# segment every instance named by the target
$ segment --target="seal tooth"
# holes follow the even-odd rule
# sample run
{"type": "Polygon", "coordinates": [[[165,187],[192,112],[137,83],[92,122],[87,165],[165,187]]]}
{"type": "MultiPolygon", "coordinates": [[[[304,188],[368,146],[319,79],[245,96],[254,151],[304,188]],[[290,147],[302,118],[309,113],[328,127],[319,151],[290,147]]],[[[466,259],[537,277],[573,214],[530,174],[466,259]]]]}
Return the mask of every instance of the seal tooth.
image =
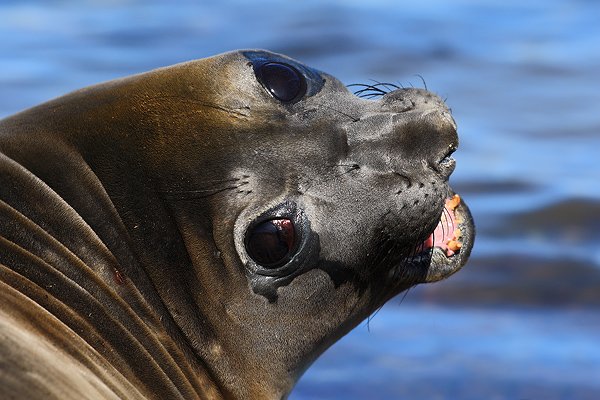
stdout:
{"type": "Polygon", "coordinates": [[[458,194],[454,194],[454,196],[450,199],[446,201],[446,207],[450,210],[454,211],[458,206],[460,204],[461,200],[460,196],[458,194]]]}
{"type": "Polygon", "coordinates": [[[450,249],[453,251],[457,251],[462,247],[462,243],[456,240],[449,240],[447,245],[449,249],[450,249]]]}
{"type": "Polygon", "coordinates": [[[453,233],[453,238],[456,239],[460,238],[462,236],[462,232],[461,232],[460,228],[456,228],[453,233]]]}

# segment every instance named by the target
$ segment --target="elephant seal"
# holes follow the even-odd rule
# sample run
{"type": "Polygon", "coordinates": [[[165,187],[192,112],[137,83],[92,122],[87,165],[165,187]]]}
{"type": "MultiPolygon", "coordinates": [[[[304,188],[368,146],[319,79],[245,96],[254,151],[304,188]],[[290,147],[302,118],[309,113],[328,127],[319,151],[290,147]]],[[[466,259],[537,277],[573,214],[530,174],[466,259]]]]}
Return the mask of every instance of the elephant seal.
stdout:
{"type": "Polygon", "coordinates": [[[458,144],[455,122],[441,99],[423,89],[395,89],[372,101],[355,95],[333,77],[278,54],[257,50],[231,52],[85,88],[0,121],[0,386],[7,399],[285,399],[300,375],[320,353],[392,297],[416,284],[441,280],[458,270],[467,261],[474,237],[471,213],[447,184],[455,162],[450,156],[458,144]]]}

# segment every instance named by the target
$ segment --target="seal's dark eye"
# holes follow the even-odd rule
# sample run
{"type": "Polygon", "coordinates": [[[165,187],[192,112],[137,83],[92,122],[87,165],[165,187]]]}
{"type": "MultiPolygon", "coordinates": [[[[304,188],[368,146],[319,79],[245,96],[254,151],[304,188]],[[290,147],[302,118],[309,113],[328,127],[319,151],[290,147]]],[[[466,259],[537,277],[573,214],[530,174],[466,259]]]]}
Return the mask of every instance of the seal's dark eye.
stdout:
{"type": "Polygon", "coordinates": [[[256,74],[258,79],[261,83],[271,94],[275,98],[285,103],[290,102],[303,96],[306,92],[306,82],[303,75],[292,66],[282,63],[270,62],[260,66],[256,70],[256,74]]]}
{"type": "Polygon", "coordinates": [[[268,220],[260,223],[249,230],[246,236],[246,250],[249,256],[258,264],[266,268],[276,268],[286,263],[291,257],[296,247],[297,241],[294,223],[289,219],[281,218],[268,220]]]}

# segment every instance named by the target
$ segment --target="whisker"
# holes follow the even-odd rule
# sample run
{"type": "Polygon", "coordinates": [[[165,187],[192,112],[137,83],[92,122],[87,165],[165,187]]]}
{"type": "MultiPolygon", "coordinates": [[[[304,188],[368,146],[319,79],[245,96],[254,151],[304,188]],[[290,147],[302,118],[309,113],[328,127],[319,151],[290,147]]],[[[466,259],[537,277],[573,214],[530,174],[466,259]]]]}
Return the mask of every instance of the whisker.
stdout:
{"type": "Polygon", "coordinates": [[[425,80],[422,75],[418,74],[415,74],[415,76],[419,77],[421,80],[423,84],[425,90],[428,90],[428,88],[425,80]]]}
{"type": "MultiPolygon", "coordinates": [[[[241,179],[250,177],[245,175],[243,178],[235,178],[221,181],[208,182],[207,186],[201,189],[189,190],[167,190],[158,192],[163,199],[170,200],[183,200],[207,198],[223,192],[238,189],[248,184],[250,182],[246,181],[239,182],[241,179]],[[230,183],[226,187],[215,187],[224,183],[230,183]],[[234,182],[238,182],[240,183],[232,184],[234,182]]],[[[245,191],[242,191],[238,190],[238,194],[245,191]]]]}
{"type": "Polygon", "coordinates": [[[378,94],[386,94],[387,92],[373,85],[359,85],[364,88],[354,92],[354,94],[359,95],[360,95],[366,92],[374,92],[378,94]]]}
{"type": "MultiPolygon", "coordinates": [[[[445,206],[444,208],[444,212],[446,215],[446,223],[442,224],[442,227],[446,229],[449,221],[451,222],[452,220],[450,212],[445,206]]],[[[447,236],[453,232],[445,232],[444,230],[444,235],[447,236]]]]}
{"type": "Polygon", "coordinates": [[[375,83],[371,84],[363,84],[361,83],[348,85],[348,87],[357,87],[362,88],[353,93],[359,97],[371,99],[373,98],[380,97],[394,90],[399,89],[399,86],[395,84],[386,82],[380,82],[375,80],[371,80],[375,83]]]}
{"type": "Polygon", "coordinates": [[[404,301],[406,298],[412,287],[409,287],[404,293],[399,303],[400,306],[404,301]]]}
{"type": "Polygon", "coordinates": [[[372,319],[376,316],[383,307],[383,305],[382,305],[376,309],[376,311],[371,314],[367,319],[367,329],[369,333],[370,331],[370,323],[372,319]]]}
{"type": "Polygon", "coordinates": [[[207,198],[226,191],[237,189],[240,186],[232,186],[224,188],[211,190],[196,190],[192,191],[172,192],[162,192],[161,195],[164,199],[173,200],[181,200],[196,199],[207,198]]]}
{"type": "Polygon", "coordinates": [[[389,82],[381,82],[374,80],[371,81],[375,82],[375,85],[371,85],[379,89],[380,87],[384,87],[387,92],[388,92],[399,89],[401,88],[397,85],[389,82]]]}
{"type": "Polygon", "coordinates": [[[323,106],[331,110],[347,117],[353,121],[353,122],[357,122],[361,119],[360,118],[356,118],[352,116],[351,115],[336,109],[328,106],[323,106]]]}

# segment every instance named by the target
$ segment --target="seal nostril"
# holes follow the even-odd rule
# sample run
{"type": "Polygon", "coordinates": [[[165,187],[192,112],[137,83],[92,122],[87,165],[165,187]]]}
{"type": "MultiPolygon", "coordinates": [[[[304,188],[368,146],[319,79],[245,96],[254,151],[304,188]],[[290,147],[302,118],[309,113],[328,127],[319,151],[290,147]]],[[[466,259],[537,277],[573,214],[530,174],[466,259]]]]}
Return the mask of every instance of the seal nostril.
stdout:
{"type": "Polygon", "coordinates": [[[443,165],[453,161],[455,159],[449,155],[447,155],[438,162],[439,165],[443,165]]]}
{"type": "Polygon", "coordinates": [[[455,144],[450,144],[448,147],[448,149],[444,156],[441,160],[440,163],[444,161],[444,160],[451,159],[452,154],[457,150],[457,145],[455,144]]]}
{"type": "Polygon", "coordinates": [[[455,163],[455,161],[452,157],[452,154],[456,151],[457,147],[455,144],[450,144],[447,151],[444,155],[438,162],[438,166],[443,167],[455,163]]]}
{"type": "Polygon", "coordinates": [[[439,172],[443,175],[447,177],[451,175],[451,174],[454,170],[456,165],[456,161],[451,157],[450,156],[446,156],[439,162],[436,169],[439,172]]]}

